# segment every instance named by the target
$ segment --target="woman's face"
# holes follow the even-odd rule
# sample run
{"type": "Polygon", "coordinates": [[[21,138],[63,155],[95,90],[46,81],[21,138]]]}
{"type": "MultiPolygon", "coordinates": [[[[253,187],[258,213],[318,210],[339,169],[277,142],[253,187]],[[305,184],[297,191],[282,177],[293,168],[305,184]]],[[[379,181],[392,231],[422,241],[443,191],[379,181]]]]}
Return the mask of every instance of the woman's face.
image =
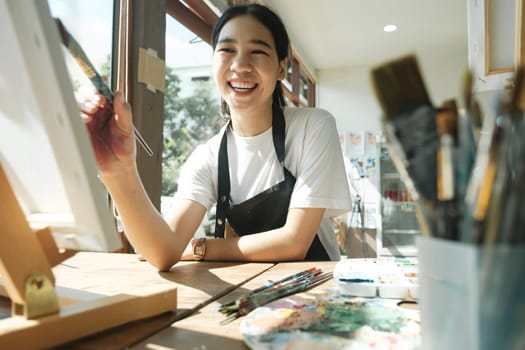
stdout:
{"type": "Polygon", "coordinates": [[[262,108],[266,110],[271,109],[272,101],[272,96],[277,80],[283,79],[285,71],[285,60],[279,62],[272,34],[268,29],[252,16],[248,15],[243,15],[234,18],[227,22],[220,31],[213,57],[213,74],[221,95],[228,105],[232,114],[237,113],[257,112],[262,108]]]}

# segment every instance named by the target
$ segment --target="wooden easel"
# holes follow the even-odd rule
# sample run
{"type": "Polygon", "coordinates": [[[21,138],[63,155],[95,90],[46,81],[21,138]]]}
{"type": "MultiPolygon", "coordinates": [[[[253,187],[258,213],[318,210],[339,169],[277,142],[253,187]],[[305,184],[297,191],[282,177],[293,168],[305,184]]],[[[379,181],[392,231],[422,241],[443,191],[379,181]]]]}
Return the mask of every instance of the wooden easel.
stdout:
{"type": "MultiPolygon", "coordinates": [[[[129,254],[92,253],[97,255],[92,258],[99,261],[107,258],[107,265],[99,271],[92,269],[83,275],[81,270],[59,274],[64,280],[66,286],[60,289],[62,294],[58,293],[52,268],[66,259],[73,256],[76,252],[68,251],[60,252],[56,245],[49,229],[45,228],[34,232],[30,227],[0,164],[0,262],[0,272],[3,282],[0,286],[0,295],[7,296],[11,301],[11,317],[0,320],[0,349],[22,349],[45,348],[57,345],[132,321],[153,316],[176,308],[177,290],[174,284],[161,278],[153,269],[144,271],[137,279],[144,278],[144,281],[136,280],[132,281],[121,273],[123,267],[135,273],[129,254]],[[85,280],[89,280],[94,287],[84,288],[85,280]],[[102,281],[98,286],[91,281],[98,278],[102,281]],[[103,286],[105,280],[111,280],[111,286],[103,286]],[[106,269],[115,267],[116,271],[106,269]],[[82,290],[75,290],[79,285],[82,290]]],[[[70,259],[75,262],[76,256],[70,259]]]]}
{"type": "MultiPolygon", "coordinates": [[[[49,229],[45,228],[36,233],[32,231],[9,184],[5,174],[0,164],[0,193],[2,193],[2,203],[0,209],[1,239],[4,243],[0,245],[0,273],[4,281],[4,285],[12,303],[12,315],[24,315],[27,319],[36,318],[48,314],[59,312],[59,304],[54,288],[55,282],[51,267],[62,261],[57,247],[54,242],[49,229]],[[40,244],[39,237],[46,243],[40,244]]],[[[70,257],[74,253],[68,253],[64,258],[70,257]]]]}

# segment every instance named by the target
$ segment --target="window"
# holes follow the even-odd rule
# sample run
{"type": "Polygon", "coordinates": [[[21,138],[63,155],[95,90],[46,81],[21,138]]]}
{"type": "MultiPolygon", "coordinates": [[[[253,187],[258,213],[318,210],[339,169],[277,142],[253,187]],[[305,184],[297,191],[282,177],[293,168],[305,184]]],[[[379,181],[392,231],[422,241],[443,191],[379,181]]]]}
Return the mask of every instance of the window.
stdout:
{"type": "Polygon", "coordinates": [[[290,54],[290,56],[287,61],[286,74],[284,79],[282,82],[284,88],[290,91],[292,91],[292,73],[293,69],[292,66],[293,58],[290,54]]]}
{"type": "MultiPolygon", "coordinates": [[[[89,58],[100,74],[107,78],[109,84],[111,79],[111,62],[113,42],[112,43],[113,23],[113,2],[104,0],[93,0],[88,2],[81,0],[49,0],[49,6],[53,16],[59,18],[67,29],[83,48],[89,58]]],[[[84,87],[92,89],[91,83],[69,54],[65,54],[66,62],[76,90],[84,87]]]]}
{"type": "Polygon", "coordinates": [[[180,168],[197,145],[206,141],[219,131],[221,123],[220,104],[220,99],[212,78],[211,60],[213,51],[210,45],[204,41],[178,21],[168,15],[166,19],[166,85],[164,101],[164,145],[162,165],[162,190],[161,211],[166,212],[171,205],[171,198],[176,191],[180,168]]]}
{"type": "Polygon", "coordinates": [[[308,87],[309,83],[307,78],[306,77],[302,75],[300,78],[299,93],[300,103],[304,104],[308,104],[308,87]]]}
{"type": "Polygon", "coordinates": [[[210,80],[210,77],[208,76],[195,76],[190,79],[194,82],[203,81],[201,82],[206,82],[210,80]]]}
{"type": "Polygon", "coordinates": [[[283,80],[284,94],[289,106],[308,106],[312,107],[315,106],[315,85],[314,81],[307,72],[305,65],[301,63],[301,62],[294,53],[292,47],[292,52],[288,58],[286,75],[284,80],[283,80]]]}

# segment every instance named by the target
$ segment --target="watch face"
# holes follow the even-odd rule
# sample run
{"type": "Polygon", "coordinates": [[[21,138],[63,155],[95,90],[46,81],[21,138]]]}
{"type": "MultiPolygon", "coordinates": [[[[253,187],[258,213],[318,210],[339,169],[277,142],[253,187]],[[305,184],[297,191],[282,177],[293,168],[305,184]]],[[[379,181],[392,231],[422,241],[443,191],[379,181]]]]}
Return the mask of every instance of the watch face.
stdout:
{"type": "Polygon", "coordinates": [[[193,254],[195,258],[195,259],[200,260],[204,257],[206,249],[205,244],[205,239],[199,239],[196,243],[193,249],[193,254]]]}
{"type": "Polygon", "coordinates": [[[202,256],[204,255],[204,247],[200,246],[197,246],[195,249],[195,255],[202,256]]]}

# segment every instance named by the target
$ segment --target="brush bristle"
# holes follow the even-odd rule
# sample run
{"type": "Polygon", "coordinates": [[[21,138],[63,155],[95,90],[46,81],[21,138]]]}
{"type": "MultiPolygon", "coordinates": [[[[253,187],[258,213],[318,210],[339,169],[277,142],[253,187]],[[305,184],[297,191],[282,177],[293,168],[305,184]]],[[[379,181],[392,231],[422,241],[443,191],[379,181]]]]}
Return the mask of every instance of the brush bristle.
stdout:
{"type": "Polygon", "coordinates": [[[451,135],[456,142],[457,138],[457,120],[458,116],[457,111],[457,105],[455,100],[451,99],[444,102],[437,115],[436,116],[437,129],[440,136],[446,134],[451,135]]]}
{"type": "Polygon", "coordinates": [[[423,105],[432,105],[421,74],[416,57],[412,54],[386,63],[376,68],[371,71],[372,84],[384,114],[386,118],[394,118],[405,113],[408,113],[423,105]]]}
{"type": "Polygon", "coordinates": [[[524,84],[525,86],[524,71],[525,67],[521,64],[517,69],[514,77],[513,88],[511,94],[511,103],[513,107],[522,111],[525,110],[525,89],[524,84]]]}
{"type": "Polygon", "coordinates": [[[466,108],[470,108],[472,104],[473,84],[473,75],[471,70],[467,69],[464,74],[463,79],[463,97],[462,95],[466,108]]]}

